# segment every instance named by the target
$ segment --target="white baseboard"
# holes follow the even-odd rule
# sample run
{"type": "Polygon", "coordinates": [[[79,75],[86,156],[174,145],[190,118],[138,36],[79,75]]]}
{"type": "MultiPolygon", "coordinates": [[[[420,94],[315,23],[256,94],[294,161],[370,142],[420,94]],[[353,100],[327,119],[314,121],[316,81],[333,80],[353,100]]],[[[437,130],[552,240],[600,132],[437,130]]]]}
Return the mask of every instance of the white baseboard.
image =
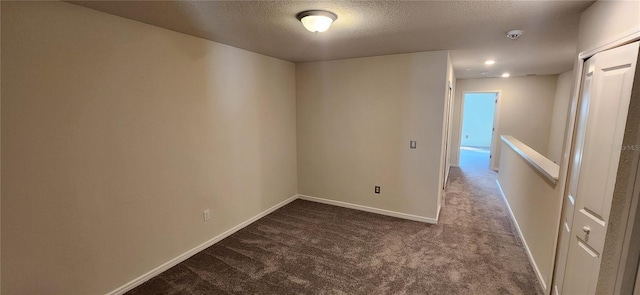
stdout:
{"type": "Polygon", "coordinates": [[[287,199],[249,219],[220,234],[200,245],[172,259],[139,277],[112,291],[106,294],[111,295],[116,295],[123,294],[142,284],[157,275],[182,262],[194,255],[218,242],[270,213],[284,206],[297,199],[297,195],[294,196],[287,199]]]}
{"type": "Polygon", "coordinates": [[[548,294],[547,286],[541,273],[535,261],[531,251],[523,234],[513,212],[506,197],[499,181],[496,178],[496,182],[500,191],[502,197],[507,205],[508,210],[510,214],[511,218],[515,225],[519,235],[522,241],[531,264],[532,264],[534,270],[543,289],[545,294],[548,294]]]}
{"type": "Polygon", "coordinates": [[[131,290],[172,267],[186,260],[192,256],[220,241],[270,213],[284,206],[297,199],[301,199],[316,202],[368,212],[421,222],[436,224],[438,219],[430,218],[387,210],[370,207],[326,199],[302,195],[296,195],[281,202],[251,218],[216,236],[202,244],[197,246],[157,267],[120,287],[106,294],[117,295],[123,294],[131,290]]]}
{"type": "Polygon", "coordinates": [[[347,208],[379,214],[389,216],[410,220],[415,221],[423,222],[433,224],[437,224],[437,219],[425,217],[382,209],[344,202],[321,198],[298,194],[299,199],[321,203],[331,205],[347,208]]]}

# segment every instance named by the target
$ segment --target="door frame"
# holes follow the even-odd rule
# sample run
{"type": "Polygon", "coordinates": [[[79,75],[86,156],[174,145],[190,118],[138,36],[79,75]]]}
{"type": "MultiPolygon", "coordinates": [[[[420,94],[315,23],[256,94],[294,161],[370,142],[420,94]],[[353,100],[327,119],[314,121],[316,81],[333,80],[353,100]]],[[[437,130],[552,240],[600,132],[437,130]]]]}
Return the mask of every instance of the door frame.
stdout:
{"type": "Polygon", "coordinates": [[[451,146],[451,139],[453,136],[452,127],[454,104],[454,97],[455,95],[453,87],[453,83],[450,79],[447,84],[447,95],[445,105],[445,120],[444,124],[445,130],[444,151],[444,160],[445,166],[443,169],[444,176],[443,178],[442,189],[446,189],[447,184],[451,166],[450,162],[451,146]]]}
{"type": "Polygon", "coordinates": [[[498,147],[499,141],[499,114],[500,106],[502,95],[502,90],[501,90],[473,91],[463,91],[461,95],[461,104],[459,122],[459,128],[458,132],[459,136],[458,146],[456,147],[458,150],[457,156],[458,156],[457,162],[459,167],[460,163],[460,152],[462,144],[462,132],[464,117],[464,110],[465,98],[466,94],[479,93],[496,93],[496,101],[494,107],[493,127],[490,151],[490,161],[489,168],[494,171],[498,171],[497,154],[499,151],[498,147]]]}
{"type": "MultiPolygon", "coordinates": [[[[568,190],[567,179],[572,150],[574,143],[574,132],[576,127],[577,111],[581,87],[583,82],[582,77],[586,60],[598,53],[640,40],[640,31],[628,32],[614,37],[600,46],[579,53],[574,63],[574,83],[571,89],[571,99],[569,109],[566,120],[565,134],[563,143],[561,164],[559,174],[559,197],[562,201],[558,209],[558,216],[562,216],[562,211],[565,200],[565,196],[568,190]]],[[[635,217],[636,210],[630,210],[627,218],[627,225],[624,234],[623,249],[629,249],[630,237],[634,229],[640,230],[640,222],[634,222],[630,218],[632,214],[635,217]]],[[[557,271],[565,271],[556,269],[556,262],[561,251],[566,253],[559,248],[559,243],[563,225],[560,218],[558,224],[559,230],[555,240],[554,252],[555,254],[553,263],[554,267],[551,284],[546,293],[551,294],[554,284],[555,276],[557,271]]],[[[623,279],[624,275],[624,266],[621,262],[616,266],[617,276],[615,286],[615,290],[621,290],[623,284],[628,283],[623,279]]],[[[635,252],[621,251],[619,261],[625,261],[633,256],[640,254],[635,252]]],[[[630,196],[633,204],[638,204],[638,196],[630,196]]],[[[640,184],[637,180],[635,184],[640,184]]],[[[635,268],[635,272],[640,271],[635,268]]],[[[631,207],[635,209],[636,205],[631,207]]],[[[640,177],[640,174],[635,176],[640,177]]]]}

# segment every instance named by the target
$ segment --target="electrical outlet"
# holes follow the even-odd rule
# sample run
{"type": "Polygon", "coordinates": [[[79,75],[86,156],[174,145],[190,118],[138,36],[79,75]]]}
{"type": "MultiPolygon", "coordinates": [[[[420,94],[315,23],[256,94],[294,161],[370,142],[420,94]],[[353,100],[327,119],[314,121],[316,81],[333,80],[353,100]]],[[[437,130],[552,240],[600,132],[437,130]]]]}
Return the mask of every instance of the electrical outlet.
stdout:
{"type": "Polygon", "coordinates": [[[375,186],[375,190],[373,191],[377,194],[380,194],[380,186],[375,186]]]}
{"type": "Polygon", "coordinates": [[[211,210],[207,209],[203,211],[203,217],[205,222],[209,220],[210,218],[210,211],[211,210]]]}

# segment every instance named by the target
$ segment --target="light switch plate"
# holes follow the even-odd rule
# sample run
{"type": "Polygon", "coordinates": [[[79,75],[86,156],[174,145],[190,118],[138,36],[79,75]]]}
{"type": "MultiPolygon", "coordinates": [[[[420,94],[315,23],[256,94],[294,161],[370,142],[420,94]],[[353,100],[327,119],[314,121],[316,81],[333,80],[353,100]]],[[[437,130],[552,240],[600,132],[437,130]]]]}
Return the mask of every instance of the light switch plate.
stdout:
{"type": "Polygon", "coordinates": [[[415,141],[410,141],[410,148],[412,149],[416,149],[417,147],[417,142],[415,141]]]}

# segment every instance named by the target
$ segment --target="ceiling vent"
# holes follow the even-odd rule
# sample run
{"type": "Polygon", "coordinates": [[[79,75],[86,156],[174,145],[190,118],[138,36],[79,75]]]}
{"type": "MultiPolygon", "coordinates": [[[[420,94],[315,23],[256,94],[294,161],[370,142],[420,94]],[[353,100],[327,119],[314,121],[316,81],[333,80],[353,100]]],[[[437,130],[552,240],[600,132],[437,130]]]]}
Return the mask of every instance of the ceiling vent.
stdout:
{"type": "Polygon", "coordinates": [[[507,32],[507,37],[510,39],[514,40],[518,38],[523,34],[523,30],[512,30],[507,32]]]}

